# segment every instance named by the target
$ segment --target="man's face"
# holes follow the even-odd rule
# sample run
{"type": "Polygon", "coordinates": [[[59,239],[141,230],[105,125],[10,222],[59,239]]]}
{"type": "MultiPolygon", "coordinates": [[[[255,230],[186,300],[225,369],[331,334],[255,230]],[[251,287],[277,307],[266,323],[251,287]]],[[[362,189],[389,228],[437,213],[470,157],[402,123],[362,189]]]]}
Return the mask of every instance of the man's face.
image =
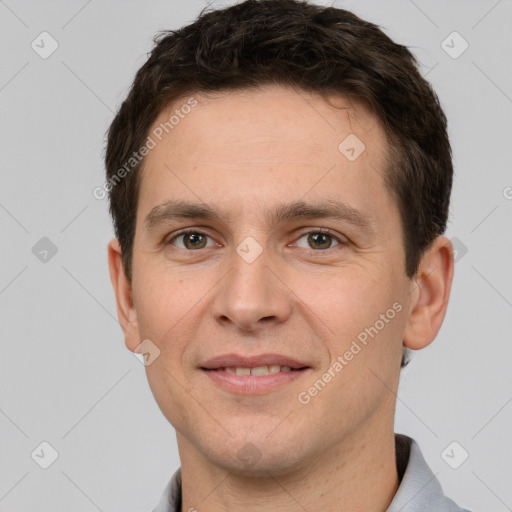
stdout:
{"type": "MultiPolygon", "coordinates": [[[[281,473],[321,459],[321,455],[352,446],[393,427],[394,390],[397,386],[411,282],[406,276],[399,212],[384,184],[386,138],[382,127],[364,107],[340,98],[331,101],[344,110],[329,106],[321,97],[279,87],[266,87],[253,92],[221,93],[209,98],[196,94],[197,105],[170,130],[146,157],[139,197],[133,258],[133,299],[139,335],[126,341],[131,351],[145,338],[156,345],[161,353],[146,369],[150,387],[161,410],[177,432],[180,449],[230,470],[281,473]],[[226,355],[250,357],[273,354],[280,372],[269,376],[235,375],[222,368],[205,370],[211,359],[226,355]],[[158,215],[170,201],[183,201],[217,209],[222,218],[186,218],[158,215]],[[285,211],[282,206],[298,202],[322,208],[341,203],[359,213],[337,217],[274,214],[285,211]],[[295,360],[303,370],[282,371],[277,355],[295,360]],[[180,235],[184,227],[195,233],[180,235]],[[151,223],[145,220],[153,212],[151,223]]],[[[166,122],[182,103],[176,103],[156,120],[151,130],[166,122]]]]}

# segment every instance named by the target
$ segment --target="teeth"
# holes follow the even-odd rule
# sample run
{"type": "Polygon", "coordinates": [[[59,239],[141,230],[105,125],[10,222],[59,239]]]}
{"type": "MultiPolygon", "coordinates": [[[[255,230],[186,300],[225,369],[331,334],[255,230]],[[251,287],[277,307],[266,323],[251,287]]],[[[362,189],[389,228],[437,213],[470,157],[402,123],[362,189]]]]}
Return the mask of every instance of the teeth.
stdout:
{"type": "Polygon", "coordinates": [[[255,367],[251,369],[251,375],[261,376],[270,374],[269,367],[265,366],[260,366],[262,367],[255,367]]]}
{"type": "Polygon", "coordinates": [[[233,367],[227,367],[223,369],[228,373],[244,376],[252,375],[257,376],[262,376],[279,373],[280,372],[289,372],[292,370],[290,366],[271,365],[269,366],[263,366],[251,368],[233,367]]]}

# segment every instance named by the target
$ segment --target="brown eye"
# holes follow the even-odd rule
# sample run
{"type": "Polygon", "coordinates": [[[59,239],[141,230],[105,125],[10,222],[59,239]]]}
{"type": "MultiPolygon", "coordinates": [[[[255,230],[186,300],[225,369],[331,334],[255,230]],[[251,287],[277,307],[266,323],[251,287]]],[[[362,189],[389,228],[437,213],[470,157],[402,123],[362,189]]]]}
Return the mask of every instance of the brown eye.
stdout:
{"type": "Polygon", "coordinates": [[[330,247],[332,242],[332,238],[330,235],[323,233],[310,233],[308,236],[308,242],[312,248],[322,249],[326,249],[330,247]]]}
{"type": "Polygon", "coordinates": [[[342,245],[339,239],[333,235],[329,233],[321,231],[312,231],[302,235],[299,240],[306,237],[308,246],[307,248],[318,250],[324,250],[329,249],[338,245],[342,245]],[[333,246],[333,240],[335,243],[333,246]]]}
{"type": "Polygon", "coordinates": [[[170,240],[169,244],[175,245],[180,248],[187,250],[191,250],[202,249],[206,247],[207,240],[209,237],[205,234],[200,232],[194,231],[189,231],[180,233],[170,240]],[[174,242],[181,239],[182,241],[181,245],[174,242]]]}

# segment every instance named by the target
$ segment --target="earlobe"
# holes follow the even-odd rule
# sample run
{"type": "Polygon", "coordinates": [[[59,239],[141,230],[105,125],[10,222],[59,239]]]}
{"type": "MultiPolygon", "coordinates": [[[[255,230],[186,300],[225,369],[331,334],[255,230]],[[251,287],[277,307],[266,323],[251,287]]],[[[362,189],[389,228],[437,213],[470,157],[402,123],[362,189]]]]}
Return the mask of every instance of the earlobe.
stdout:
{"type": "Polygon", "coordinates": [[[438,334],[447,310],[454,270],[453,246],[449,239],[443,236],[438,236],[424,254],[422,258],[417,272],[411,283],[411,292],[412,298],[409,316],[404,335],[404,346],[413,350],[424,348],[432,342],[438,334]]]}
{"type": "Polygon", "coordinates": [[[112,239],[108,245],[108,260],[110,276],[116,299],[117,315],[125,337],[125,343],[128,349],[133,352],[140,343],[136,311],[133,300],[132,286],[127,278],[123,267],[122,258],[122,251],[118,239],[112,239]]]}

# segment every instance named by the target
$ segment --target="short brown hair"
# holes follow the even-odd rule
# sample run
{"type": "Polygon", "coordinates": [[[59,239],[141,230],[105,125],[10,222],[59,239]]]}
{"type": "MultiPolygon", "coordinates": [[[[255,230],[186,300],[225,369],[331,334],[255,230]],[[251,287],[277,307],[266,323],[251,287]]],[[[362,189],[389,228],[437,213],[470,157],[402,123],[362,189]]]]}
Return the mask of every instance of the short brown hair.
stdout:
{"type": "Polygon", "coordinates": [[[385,182],[399,209],[402,224],[407,276],[413,278],[423,252],[446,227],[453,174],[451,148],[447,134],[447,122],[437,97],[429,83],[421,76],[416,59],[406,47],[394,42],[376,25],[363,20],[347,10],[331,7],[323,7],[299,0],[248,0],[221,10],[203,10],[195,22],[178,30],[163,31],[154,38],[155,45],[147,61],[137,72],[130,91],[109,128],[105,159],[111,212],[122,251],[124,271],[130,281],[132,277],[132,256],[142,160],[135,162],[120,180],[118,171],[144,143],[152,124],[161,111],[176,99],[195,92],[225,91],[253,88],[267,84],[279,84],[322,95],[337,94],[356,99],[369,106],[384,126],[388,141],[385,182]]]}

